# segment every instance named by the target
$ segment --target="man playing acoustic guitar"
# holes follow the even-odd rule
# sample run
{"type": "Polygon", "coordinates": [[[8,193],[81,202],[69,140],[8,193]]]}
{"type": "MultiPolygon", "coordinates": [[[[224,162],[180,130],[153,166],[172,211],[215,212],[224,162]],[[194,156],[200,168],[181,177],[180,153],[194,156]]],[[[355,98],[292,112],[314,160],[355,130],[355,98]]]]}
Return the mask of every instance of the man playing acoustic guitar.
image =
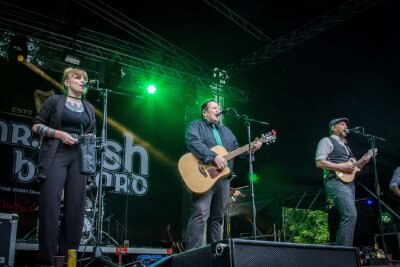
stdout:
{"type": "Polygon", "coordinates": [[[338,118],[330,121],[329,125],[330,137],[326,137],[321,139],[318,145],[315,158],[317,167],[323,169],[323,173],[325,189],[328,196],[333,202],[336,207],[339,211],[340,217],[340,225],[336,237],[336,245],[343,246],[352,246],[355,226],[357,217],[357,212],[355,204],[355,195],[354,176],[355,172],[360,170],[369,160],[371,156],[370,154],[364,155],[362,159],[356,163],[352,162],[353,155],[346,143],[346,138],[349,121],[347,118],[338,118]],[[354,178],[345,180],[340,178],[343,174],[354,178]]]}
{"type": "MultiPolygon", "coordinates": [[[[186,141],[187,149],[197,157],[202,162],[214,165],[219,171],[228,167],[231,171],[229,175],[219,180],[207,191],[201,194],[192,194],[192,198],[190,206],[191,212],[186,232],[186,249],[190,249],[202,246],[203,237],[206,230],[206,224],[209,228],[209,236],[208,241],[211,243],[216,242],[221,240],[223,235],[223,228],[224,212],[228,201],[230,184],[228,178],[232,175],[233,165],[233,159],[227,161],[223,156],[210,149],[218,145],[222,146],[229,152],[230,152],[240,147],[236,138],[229,128],[219,123],[220,119],[220,108],[217,102],[213,100],[209,100],[201,105],[201,119],[191,122],[186,133],[186,141]]],[[[252,151],[258,150],[262,146],[262,141],[256,141],[252,143],[252,151]]]]}

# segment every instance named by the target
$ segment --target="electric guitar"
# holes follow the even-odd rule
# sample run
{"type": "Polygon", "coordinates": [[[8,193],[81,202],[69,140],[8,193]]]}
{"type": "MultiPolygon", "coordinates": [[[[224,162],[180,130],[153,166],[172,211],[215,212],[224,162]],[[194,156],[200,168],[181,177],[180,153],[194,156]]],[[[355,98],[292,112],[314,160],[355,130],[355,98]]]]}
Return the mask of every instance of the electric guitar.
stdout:
{"type": "MultiPolygon", "coordinates": [[[[336,174],[338,178],[342,181],[347,183],[352,182],[355,178],[355,174],[360,171],[360,166],[368,160],[369,158],[377,156],[376,155],[378,151],[376,147],[374,150],[370,149],[361,159],[357,161],[353,158],[350,159],[349,162],[352,162],[355,169],[350,173],[345,173],[337,171],[335,171],[336,174]]],[[[339,163],[343,165],[347,163],[339,163]]]]}
{"type": "MultiPolygon", "coordinates": [[[[230,171],[229,167],[227,167],[220,169],[216,166],[214,162],[209,164],[202,163],[193,153],[186,153],[179,159],[178,168],[183,181],[189,191],[196,194],[202,194],[206,192],[219,180],[229,175],[230,171]]],[[[228,153],[223,146],[214,146],[211,150],[224,157],[228,161],[241,154],[248,151],[249,146],[248,144],[228,153]]],[[[276,131],[273,131],[264,135],[257,140],[252,142],[251,147],[256,141],[260,141],[267,144],[275,142],[276,138],[276,131]]]]}

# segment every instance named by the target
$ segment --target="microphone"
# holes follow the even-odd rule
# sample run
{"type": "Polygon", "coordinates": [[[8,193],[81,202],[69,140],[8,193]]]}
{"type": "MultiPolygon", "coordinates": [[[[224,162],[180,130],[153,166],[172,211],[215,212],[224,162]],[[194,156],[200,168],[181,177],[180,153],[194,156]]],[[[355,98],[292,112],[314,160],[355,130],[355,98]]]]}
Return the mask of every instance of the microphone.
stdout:
{"type": "Polygon", "coordinates": [[[86,87],[93,86],[93,85],[98,83],[99,81],[95,79],[91,80],[85,81],[84,86],[86,87]]]}
{"type": "Polygon", "coordinates": [[[228,108],[226,109],[221,111],[216,114],[216,116],[219,116],[223,114],[228,113],[231,109],[232,108],[228,108]]]}
{"type": "Polygon", "coordinates": [[[353,132],[357,132],[364,127],[353,127],[355,128],[346,129],[345,132],[348,133],[353,132]]]}

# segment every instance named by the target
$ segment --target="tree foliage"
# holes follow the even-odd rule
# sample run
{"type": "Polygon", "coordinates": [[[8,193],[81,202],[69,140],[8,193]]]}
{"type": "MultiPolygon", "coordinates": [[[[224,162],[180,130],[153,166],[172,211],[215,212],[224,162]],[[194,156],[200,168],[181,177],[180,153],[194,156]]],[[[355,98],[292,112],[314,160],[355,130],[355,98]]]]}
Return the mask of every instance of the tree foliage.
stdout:
{"type": "Polygon", "coordinates": [[[328,220],[328,216],[327,212],[319,210],[308,210],[302,209],[284,208],[283,210],[286,221],[286,237],[296,243],[317,244],[325,244],[329,242],[328,220]]]}

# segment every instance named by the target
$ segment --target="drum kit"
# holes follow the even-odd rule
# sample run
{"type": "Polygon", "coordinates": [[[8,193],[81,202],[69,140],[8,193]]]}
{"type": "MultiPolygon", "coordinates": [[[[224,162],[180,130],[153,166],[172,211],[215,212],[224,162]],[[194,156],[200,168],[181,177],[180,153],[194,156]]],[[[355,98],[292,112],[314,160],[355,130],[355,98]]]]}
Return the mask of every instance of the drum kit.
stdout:
{"type": "MultiPolygon", "coordinates": [[[[94,244],[96,241],[94,234],[96,227],[95,225],[97,221],[95,219],[97,215],[98,210],[95,199],[88,197],[86,197],[85,211],[84,222],[80,244],[84,246],[90,244],[94,244]]],[[[116,246],[120,244],[107,232],[103,231],[101,226],[101,237],[105,236],[107,237],[106,241],[101,238],[100,242],[107,245],[111,244],[112,241],[116,246]]],[[[113,214],[109,215],[107,218],[103,219],[103,217],[105,210],[105,203],[103,200],[103,206],[102,208],[103,214],[100,215],[102,219],[102,225],[106,222],[108,223],[108,232],[110,229],[110,219],[115,215],[113,214]]]]}
{"type": "Polygon", "coordinates": [[[94,200],[89,197],[86,197],[85,203],[85,212],[83,228],[82,233],[82,237],[80,243],[82,245],[87,245],[91,239],[94,239],[93,232],[95,220],[94,220],[96,212],[98,211],[97,207],[94,204],[94,200]]]}

